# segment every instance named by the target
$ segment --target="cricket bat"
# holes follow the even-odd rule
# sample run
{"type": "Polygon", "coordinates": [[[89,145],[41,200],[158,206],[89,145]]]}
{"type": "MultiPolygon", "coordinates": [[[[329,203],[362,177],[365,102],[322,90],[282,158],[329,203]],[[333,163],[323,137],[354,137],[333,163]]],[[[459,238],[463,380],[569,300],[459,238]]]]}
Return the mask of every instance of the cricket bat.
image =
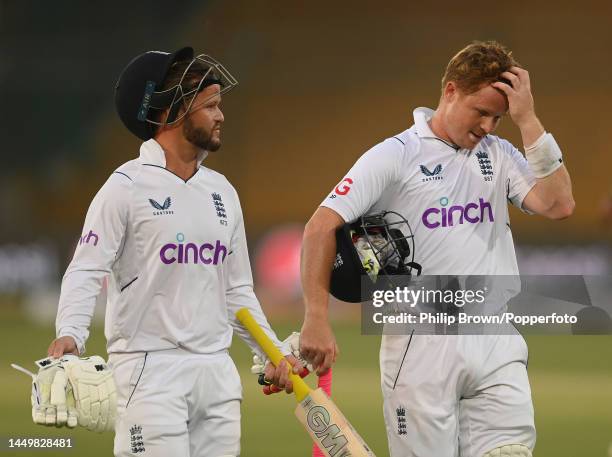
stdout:
{"type": "MultiPolygon", "coordinates": [[[[293,384],[294,393],[298,404],[295,410],[295,414],[316,444],[326,457],[375,457],[375,455],[340,411],[321,388],[313,390],[297,375],[290,373],[290,378],[293,384]]],[[[236,312],[236,317],[254,338],[273,364],[277,366],[284,357],[245,307],[236,312]]]]}
{"type": "MultiPolygon", "coordinates": [[[[326,393],[328,397],[331,397],[332,372],[332,368],[331,367],[325,374],[319,377],[317,387],[322,389],[326,393]]],[[[312,450],[312,457],[324,457],[323,453],[315,443],[313,443],[312,450]]]]}

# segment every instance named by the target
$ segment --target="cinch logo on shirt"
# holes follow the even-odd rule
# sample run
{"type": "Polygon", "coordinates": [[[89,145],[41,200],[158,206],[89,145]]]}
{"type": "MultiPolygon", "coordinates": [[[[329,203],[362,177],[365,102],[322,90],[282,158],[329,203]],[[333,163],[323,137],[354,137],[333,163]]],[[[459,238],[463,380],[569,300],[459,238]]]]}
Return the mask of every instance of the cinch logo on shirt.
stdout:
{"type": "Polygon", "coordinates": [[[193,243],[182,243],[184,240],[184,235],[180,232],[177,236],[178,243],[168,243],[161,247],[160,252],[160,258],[163,263],[167,265],[174,263],[183,264],[196,264],[200,263],[217,265],[223,262],[227,254],[227,248],[218,239],[214,245],[208,243],[204,243],[199,246],[193,243]]]}
{"type": "Polygon", "coordinates": [[[90,241],[92,242],[94,246],[97,246],[99,239],[98,235],[91,230],[90,230],[88,234],[82,236],[79,240],[79,245],[86,244],[90,243],[90,241]]]}
{"type": "Polygon", "coordinates": [[[422,216],[422,221],[425,226],[430,229],[434,229],[440,227],[451,227],[457,224],[464,224],[464,221],[471,224],[474,224],[486,222],[487,216],[489,222],[494,222],[494,218],[491,204],[480,197],[478,203],[469,203],[464,206],[460,205],[453,205],[446,209],[449,202],[447,197],[441,197],[440,202],[441,208],[432,207],[425,210],[422,216]]]}

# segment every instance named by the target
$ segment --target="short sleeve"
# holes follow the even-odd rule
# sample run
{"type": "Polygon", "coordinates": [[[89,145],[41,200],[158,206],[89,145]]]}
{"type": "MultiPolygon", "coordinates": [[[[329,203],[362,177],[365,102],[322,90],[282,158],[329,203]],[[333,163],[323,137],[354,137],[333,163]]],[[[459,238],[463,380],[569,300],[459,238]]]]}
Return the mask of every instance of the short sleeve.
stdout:
{"type": "Polygon", "coordinates": [[[346,222],[352,222],[362,215],[367,213],[372,206],[377,202],[387,187],[396,181],[400,167],[404,149],[403,143],[391,138],[378,144],[363,154],[325,200],[320,204],[337,212],[346,222]]]}

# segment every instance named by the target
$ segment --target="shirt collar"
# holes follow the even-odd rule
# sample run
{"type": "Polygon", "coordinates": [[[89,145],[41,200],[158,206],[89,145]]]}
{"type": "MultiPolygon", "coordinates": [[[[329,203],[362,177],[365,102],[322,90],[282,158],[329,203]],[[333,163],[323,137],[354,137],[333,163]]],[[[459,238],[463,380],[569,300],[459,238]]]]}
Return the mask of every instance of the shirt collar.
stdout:
{"type": "Polygon", "coordinates": [[[433,132],[430,127],[428,123],[433,116],[434,110],[424,107],[419,107],[413,110],[413,114],[416,131],[420,138],[438,138],[433,132]]]}
{"type": "Polygon", "coordinates": [[[429,108],[425,107],[419,107],[414,110],[413,114],[415,125],[416,132],[419,138],[423,139],[428,138],[435,139],[441,141],[446,144],[450,147],[456,150],[460,150],[459,146],[455,145],[452,143],[437,136],[431,129],[429,125],[429,122],[434,115],[435,111],[429,108]]]}
{"type": "MultiPolygon", "coordinates": [[[[166,159],[165,152],[159,143],[155,139],[150,139],[141,144],[140,150],[140,155],[139,157],[142,162],[163,167],[166,168],[166,159]]],[[[197,162],[197,166],[200,166],[202,162],[208,155],[208,151],[201,151],[198,155],[197,162]]]]}

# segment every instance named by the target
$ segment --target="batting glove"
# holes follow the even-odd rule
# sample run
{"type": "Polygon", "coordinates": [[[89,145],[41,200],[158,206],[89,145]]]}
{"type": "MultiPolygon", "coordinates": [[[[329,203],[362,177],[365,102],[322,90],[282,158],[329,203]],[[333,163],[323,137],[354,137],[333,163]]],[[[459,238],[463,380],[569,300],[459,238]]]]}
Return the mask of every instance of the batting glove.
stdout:
{"type": "MultiPolygon", "coordinates": [[[[258,383],[263,386],[263,392],[267,395],[274,393],[280,392],[284,389],[281,389],[267,381],[264,376],[265,367],[269,361],[267,358],[263,358],[254,353],[253,358],[253,364],[251,367],[251,372],[258,376],[258,383]]],[[[313,367],[302,357],[299,351],[299,332],[293,332],[282,342],[289,347],[293,356],[306,368],[299,374],[303,378],[313,371],[313,367]]]]}
{"type": "Polygon", "coordinates": [[[64,356],[62,360],[69,382],[72,387],[78,418],[79,425],[95,432],[102,432],[114,430],[117,408],[116,389],[111,371],[102,357],[96,356],[81,358],[74,356],[64,356]]]}
{"type": "Polygon", "coordinates": [[[103,358],[96,356],[81,358],[70,355],[66,355],[59,359],[46,358],[34,362],[39,368],[38,374],[34,374],[18,365],[12,364],[14,368],[27,374],[32,377],[32,414],[34,422],[38,424],[74,427],[78,424],[92,431],[99,432],[110,431],[114,429],[117,405],[116,400],[116,391],[111,371],[106,364],[103,358]]]}
{"type": "Polygon", "coordinates": [[[35,374],[15,364],[12,367],[32,377],[32,392],[31,397],[33,423],[45,425],[67,426],[72,428],[77,426],[77,415],[74,397],[61,361],[62,360],[46,358],[34,362],[39,368],[39,372],[35,374]]]}

